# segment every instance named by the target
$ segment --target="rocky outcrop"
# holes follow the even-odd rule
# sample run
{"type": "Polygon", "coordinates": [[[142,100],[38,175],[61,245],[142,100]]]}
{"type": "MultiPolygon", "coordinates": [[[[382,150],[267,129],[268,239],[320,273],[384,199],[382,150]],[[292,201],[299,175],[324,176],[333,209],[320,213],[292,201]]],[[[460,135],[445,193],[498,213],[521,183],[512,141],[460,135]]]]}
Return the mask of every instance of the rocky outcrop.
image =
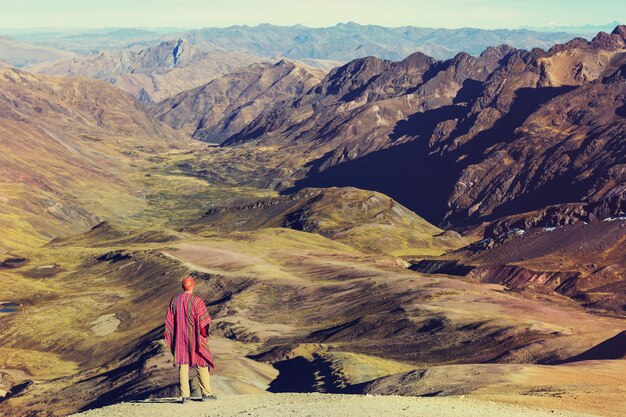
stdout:
{"type": "Polygon", "coordinates": [[[555,228],[580,222],[585,223],[620,217],[626,213],[626,203],[625,194],[621,191],[605,199],[591,203],[574,203],[552,206],[533,212],[504,217],[488,224],[484,233],[485,237],[500,241],[506,240],[512,230],[528,230],[536,227],[555,228]]]}
{"type": "Polygon", "coordinates": [[[0,269],[9,269],[22,267],[30,262],[29,259],[22,257],[10,257],[0,260],[0,269]]]}
{"type": "Polygon", "coordinates": [[[430,274],[441,274],[461,276],[465,276],[473,270],[475,266],[470,266],[461,264],[456,260],[423,259],[418,261],[412,262],[409,269],[418,272],[430,274]]]}
{"type": "Polygon", "coordinates": [[[501,284],[511,289],[522,289],[530,286],[541,287],[554,291],[566,293],[571,283],[579,277],[580,273],[576,272],[552,271],[534,271],[523,267],[512,265],[505,265],[503,266],[494,266],[478,267],[473,269],[468,273],[468,277],[484,283],[492,283],[501,284]]]}

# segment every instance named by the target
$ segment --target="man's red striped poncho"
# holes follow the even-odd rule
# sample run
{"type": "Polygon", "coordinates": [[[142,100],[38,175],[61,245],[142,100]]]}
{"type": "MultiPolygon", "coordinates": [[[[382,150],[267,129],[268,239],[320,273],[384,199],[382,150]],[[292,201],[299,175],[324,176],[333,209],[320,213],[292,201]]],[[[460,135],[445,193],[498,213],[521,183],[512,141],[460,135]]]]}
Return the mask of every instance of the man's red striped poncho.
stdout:
{"type": "Polygon", "coordinates": [[[206,328],[212,321],[205,304],[202,299],[189,293],[181,293],[171,299],[165,321],[165,339],[175,357],[176,364],[187,364],[194,366],[215,368],[207,340],[206,328]]]}

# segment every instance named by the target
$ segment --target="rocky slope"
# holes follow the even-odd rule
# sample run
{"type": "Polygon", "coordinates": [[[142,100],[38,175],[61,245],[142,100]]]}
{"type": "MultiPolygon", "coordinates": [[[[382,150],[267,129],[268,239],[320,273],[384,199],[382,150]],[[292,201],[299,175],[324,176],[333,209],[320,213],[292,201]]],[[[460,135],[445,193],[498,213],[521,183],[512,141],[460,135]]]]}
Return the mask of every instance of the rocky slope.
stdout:
{"type": "Polygon", "coordinates": [[[600,220],[621,218],[625,211],[623,166],[626,162],[624,96],[626,62],[625,27],[617,27],[612,34],[600,33],[590,42],[578,38],[547,50],[522,51],[507,47],[490,48],[477,57],[461,54],[448,61],[437,61],[418,52],[397,63],[374,58],[359,59],[332,71],[321,83],[293,101],[280,103],[262,113],[249,127],[226,141],[221,156],[197,164],[232,166],[231,155],[247,155],[250,160],[262,161],[263,168],[255,171],[254,182],[289,192],[305,187],[351,186],[383,192],[432,223],[454,228],[484,241],[461,254],[456,253],[417,267],[421,271],[466,275],[484,282],[503,284],[512,289],[529,288],[540,291],[554,291],[573,298],[587,306],[622,313],[626,301],[623,296],[623,232],[620,221],[604,223],[600,220]],[[562,233],[552,233],[553,228],[569,225],[566,249],[562,233]],[[523,255],[516,254],[519,247],[527,247],[523,255]]]}
{"type": "Polygon", "coordinates": [[[239,67],[261,61],[261,58],[241,52],[207,51],[191,45],[184,39],[164,41],[156,45],[142,49],[130,48],[114,51],[104,51],[89,55],[82,55],[74,58],[44,63],[28,67],[29,71],[50,75],[87,77],[105,80],[132,94],[144,103],[155,103],[183,91],[202,85],[239,67]]]}
{"type": "Polygon", "coordinates": [[[374,58],[357,60],[333,71],[317,86],[306,94],[290,102],[280,103],[260,115],[249,127],[224,143],[246,148],[289,149],[291,160],[278,159],[268,177],[284,179],[280,187],[349,185],[384,192],[435,224],[465,225],[556,204],[578,201],[596,202],[622,191],[621,167],[624,163],[623,132],[623,75],[626,58],[624,27],[619,27],[610,35],[601,32],[590,42],[576,39],[545,51],[523,51],[506,47],[490,48],[477,57],[461,54],[450,60],[441,62],[419,53],[395,63],[374,58]]]}
{"type": "Polygon", "coordinates": [[[35,75],[15,69],[0,70],[0,141],[3,151],[0,157],[0,205],[4,214],[0,220],[3,230],[0,245],[5,250],[40,243],[55,236],[84,230],[98,223],[101,216],[107,217],[121,211],[115,206],[119,204],[128,213],[144,208],[138,186],[128,179],[142,164],[140,156],[148,153],[161,152],[183,145],[185,141],[168,127],[149,118],[134,98],[104,82],[79,79],[64,79],[35,75]]]}
{"type": "Polygon", "coordinates": [[[238,69],[197,88],[183,92],[152,107],[150,111],[154,116],[176,129],[181,129],[197,139],[208,142],[219,143],[241,131],[264,110],[278,102],[292,99],[303,94],[320,81],[324,73],[304,65],[282,60],[274,64],[262,63],[238,69]]]}

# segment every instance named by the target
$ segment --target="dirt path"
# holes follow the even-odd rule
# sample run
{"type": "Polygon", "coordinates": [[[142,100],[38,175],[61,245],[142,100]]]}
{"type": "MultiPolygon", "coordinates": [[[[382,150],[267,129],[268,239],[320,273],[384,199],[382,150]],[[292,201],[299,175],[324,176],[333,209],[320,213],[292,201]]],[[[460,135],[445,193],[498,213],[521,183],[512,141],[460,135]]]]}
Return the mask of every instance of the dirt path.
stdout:
{"type": "Polygon", "coordinates": [[[375,396],[320,394],[275,394],[224,396],[215,401],[204,403],[196,401],[183,405],[179,403],[124,403],[73,415],[87,417],[168,417],[172,416],[189,417],[222,417],[241,416],[264,417],[302,416],[311,417],[336,417],[353,416],[366,417],[391,416],[432,417],[548,417],[588,417],[592,415],[554,410],[543,410],[458,397],[428,398],[390,396],[375,396]]]}

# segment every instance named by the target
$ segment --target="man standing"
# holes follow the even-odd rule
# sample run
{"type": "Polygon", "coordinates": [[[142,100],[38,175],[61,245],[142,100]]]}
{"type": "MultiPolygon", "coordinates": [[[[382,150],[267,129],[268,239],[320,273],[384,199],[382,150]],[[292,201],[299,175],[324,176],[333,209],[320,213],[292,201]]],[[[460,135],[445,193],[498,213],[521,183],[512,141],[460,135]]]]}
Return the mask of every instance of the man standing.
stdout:
{"type": "Polygon", "coordinates": [[[215,368],[212,355],[209,349],[207,340],[208,332],[208,327],[212,320],[202,299],[193,295],[195,284],[194,277],[187,276],[182,280],[183,292],[171,298],[165,321],[165,339],[173,354],[176,362],[180,367],[180,388],[183,404],[190,400],[189,367],[196,367],[202,394],[202,402],[216,399],[211,390],[209,368],[215,368]]]}

